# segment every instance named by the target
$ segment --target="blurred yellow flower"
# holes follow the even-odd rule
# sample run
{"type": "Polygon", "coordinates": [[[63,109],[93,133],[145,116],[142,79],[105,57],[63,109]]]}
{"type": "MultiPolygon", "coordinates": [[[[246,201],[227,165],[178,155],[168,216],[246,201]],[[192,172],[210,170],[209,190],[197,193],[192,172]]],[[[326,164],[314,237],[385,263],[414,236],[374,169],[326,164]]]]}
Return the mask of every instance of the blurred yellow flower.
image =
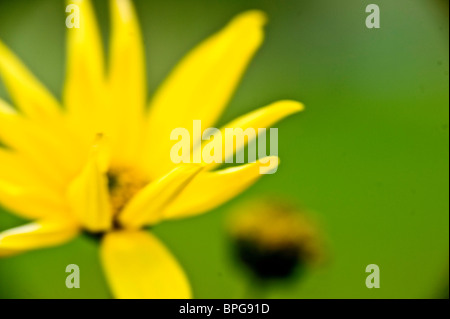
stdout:
{"type": "Polygon", "coordinates": [[[262,198],[256,199],[236,207],[229,222],[228,231],[234,245],[236,256],[259,280],[280,279],[287,279],[303,272],[305,266],[322,265],[325,259],[324,241],[320,229],[315,221],[303,210],[298,208],[287,200],[279,198],[271,198],[266,196],[262,198]]]}
{"type": "MultiPolygon", "coordinates": [[[[15,109],[0,99],[0,138],[7,147],[0,149],[0,202],[10,210],[35,222],[0,233],[0,256],[9,256],[30,250],[64,243],[83,231],[102,235],[101,248],[102,262],[114,296],[118,298],[188,298],[192,296],[189,282],[176,260],[159,240],[143,228],[165,220],[198,215],[214,208],[240,193],[260,177],[260,161],[214,172],[214,165],[174,165],[170,159],[170,131],[178,127],[190,128],[194,118],[209,126],[216,121],[227,104],[247,65],[263,39],[264,14],[258,11],[250,11],[237,16],[225,28],[202,43],[190,52],[173,71],[157,92],[147,111],[145,69],[143,43],[132,2],[127,0],[110,0],[112,33],[107,73],[105,69],[102,43],[91,2],[87,0],[68,1],[80,7],[80,28],[67,29],[67,67],[62,106],[4,44],[0,41],[0,74],[16,107],[15,109]]],[[[263,128],[303,108],[301,104],[293,101],[280,101],[237,119],[224,127],[263,128]]]]}

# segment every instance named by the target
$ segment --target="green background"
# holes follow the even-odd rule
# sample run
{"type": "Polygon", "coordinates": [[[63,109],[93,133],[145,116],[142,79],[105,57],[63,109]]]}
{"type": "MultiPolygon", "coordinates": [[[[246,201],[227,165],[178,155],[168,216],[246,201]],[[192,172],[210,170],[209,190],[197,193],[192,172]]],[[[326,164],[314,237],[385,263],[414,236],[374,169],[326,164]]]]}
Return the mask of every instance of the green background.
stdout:
{"type": "MultiPolygon", "coordinates": [[[[247,276],[232,260],[225,230],[225,221],[235,206],[249,198],[280,193],[315,212],[327,237],[329,259],[326,264],[307,273],[302,280],[285,285],[273,285],[265,296],[271,298],[433,298],[445,296],[448,285],[449,221],[449,159],[448,106],[449,98],[448,1],[412,0],[280,1],[195,0],[135,1],[145,40],[150,94],[188,50],[224,25],[238,12],[255,8],[265,10],[269,17],[265,42],[250,66],[220,123],[276,100],[288,98],[303,101],[307,107],[306,112],[288,118],[279,124],[279,152],[282,162],[277,174],[267,176],[246,192],[227,204],[204,216],[158,225],[154,230],[180,260],[190,278],[196,298],[241,298],[248,284],[247,276]],[[371,3],[379,4],[381,11],[381,29],[367,29],[365,7],[371,3]],[[365,267],[373,262],[381,268],[381,289],[367,289],[365,267]]],[[[0,298],[107,298],[109,294],[98,257],[97,242],[81,237],[63,246],[32,252],[0,261],[0,298]],[[81,268],[81,289],[65,288],[65,266],[74,263],[81,268]]],[[[56,96],[60,97],[64,75],[65,45],[65,8],[62,1],[0,1],[0,38],[15,51],[56,96]]],[[[107,0],[94,1],[106,42],[109,21],[107,0]]],[[[0,210],[0,231],[24,222],[0,210]]],[[[0,86],[0,97],[7,97],[4,88],[0,86]]]]}

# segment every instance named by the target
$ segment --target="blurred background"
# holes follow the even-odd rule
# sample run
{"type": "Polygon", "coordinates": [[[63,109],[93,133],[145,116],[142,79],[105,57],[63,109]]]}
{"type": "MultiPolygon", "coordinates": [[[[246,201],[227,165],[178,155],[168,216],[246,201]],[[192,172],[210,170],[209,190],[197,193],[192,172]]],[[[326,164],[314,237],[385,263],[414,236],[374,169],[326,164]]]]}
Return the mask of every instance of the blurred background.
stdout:
{"type": "MultiPolygon", "coordinates": [[[[226,227],[229,215],[245,201],[266,196],[281,196],[311,211],[326,238],[328,255],[326,263],[303,274],[300,279],[269,285],[264,298],[448,298],[449,242],[449,42],[448,0],[360,1],[244,0],[136,0],[135,4],[143,31],[147,58],[148,90],[151,95],[171,69],[189,49],[222,27],[235,15],[247,9],[263,9],[269,16],[265,42],[251,64],[219,125],[247,112],[276,100],[289,98],[305,102],[306,110],[279,123],[279,152],[282,162],[277,174],[266,176],[246,192],[220,208],[200,217],[163,223],[153,229],[177,257],[191,279],[195,298],[242,298],[248,287],[248,275],[234,259],[226,227]],[[381,12],[381,29],[367,29],[365,8],[370,2],[379,5],[381,12]],[[380,268],[381,289],[367,289],[365,267],[376,263],[380,268]]],[[[0,261],[0,298],[109,298],[110,294],[99,262],[97,241],[86,237],[81,237],[63,246],[32,252],[0,261]],[[74,263],[81,267],[81,289],[65,288],[66,266],[74,263]]],[[[63,1],[49,0],[0,0],[0,38],[15,51],[56,96],[60,97],[64,78],[65,44],[65,6],[63,1]]],[[[107,0],[94,0],[106,45],[109,34],[109,9],[107,0]]],[[[0,231],[24,223],[0,208],[0,231]]],[[[4,88],[0,83],[0,97],[7,98],[4,88]]]]}

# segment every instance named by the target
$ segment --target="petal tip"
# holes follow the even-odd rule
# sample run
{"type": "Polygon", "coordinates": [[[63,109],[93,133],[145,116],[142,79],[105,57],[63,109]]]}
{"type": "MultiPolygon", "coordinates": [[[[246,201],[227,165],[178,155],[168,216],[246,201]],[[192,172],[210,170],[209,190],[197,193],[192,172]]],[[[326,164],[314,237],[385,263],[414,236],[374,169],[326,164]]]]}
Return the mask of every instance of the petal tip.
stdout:
{"type": "Polygon", "coordinates": [[[267,23],[268,19],[267,14],[264,12],[260,10],[255,9],[253,10],[246,11],[242,13],[241,13],[235,17],[234,21],[238,21],[242,23],[250,23],[258,27],[262,27],[267,23]]]}
{"type": "Polygon", "coordinates": [[[305,107],[302,103],[296,101],[290,100],[282,100],[273,103],[268,106],[268,109],[270,109],[274,111],[278,114],[282,116],[282,118],[286,117],[293,114],[303,111],[305,107]]]}
{"type": "Polygon", "coordinates": [[[293,111],[291,112],[294,113],[295,113],[303,111],[305,108],[304,104],[301,103],[297,101],[289,100],[284,100],[286,101],[281,101],[285,106],[287,108],[293,111]]]}

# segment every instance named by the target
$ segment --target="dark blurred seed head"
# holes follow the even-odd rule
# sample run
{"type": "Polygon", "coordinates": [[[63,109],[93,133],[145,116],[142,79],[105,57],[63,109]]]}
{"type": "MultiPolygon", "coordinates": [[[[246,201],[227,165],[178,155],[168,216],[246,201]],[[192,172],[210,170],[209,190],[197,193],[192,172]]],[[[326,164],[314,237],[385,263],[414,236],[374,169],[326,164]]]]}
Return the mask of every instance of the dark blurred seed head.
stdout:
{"type": "Polygon", "coordinates": [[[317,264],[323,259],[323,247],[318,229],[305,213],[285,201],[265,199],[250,202],[236,209],[229,223],[229,232],[237,258],[243,263],[260,279],[276,279],[289,278],[295,273],[301,271],[306,267],[317,264]]]}

